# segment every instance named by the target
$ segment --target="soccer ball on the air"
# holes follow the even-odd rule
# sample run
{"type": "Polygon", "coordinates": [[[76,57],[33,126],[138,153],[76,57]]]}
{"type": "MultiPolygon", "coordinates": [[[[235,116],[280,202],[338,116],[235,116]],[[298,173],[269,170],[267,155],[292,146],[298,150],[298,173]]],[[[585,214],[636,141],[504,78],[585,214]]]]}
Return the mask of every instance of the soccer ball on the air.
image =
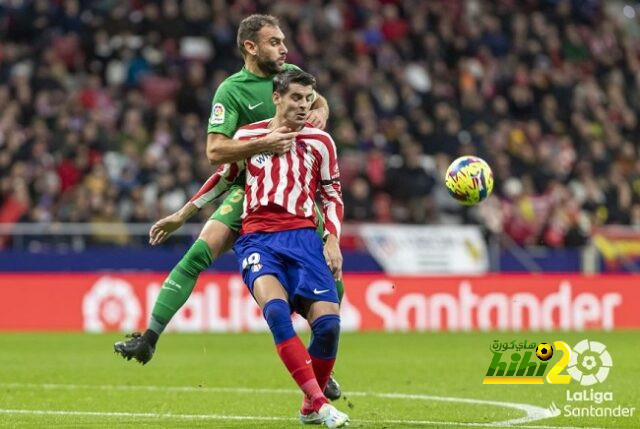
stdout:
{"type": "Polygon", "coordinates": [[[451,163],[447,170],[445,178],[445,184],[451,196],[463,205],[474,205],[486,199],[491,193],[494,185],[493,174],[490,167],[483,159],[473,156],[464,156],[458,158],[451,163]]]}
{"type": "Polygon", "coordinates": [[[553,353],[553,349],[551,345],[547,343],[541,343],[537,346],[536,351],[536,356],[542,361],[546,361],[550,359],[552,357],[553,353]]]}

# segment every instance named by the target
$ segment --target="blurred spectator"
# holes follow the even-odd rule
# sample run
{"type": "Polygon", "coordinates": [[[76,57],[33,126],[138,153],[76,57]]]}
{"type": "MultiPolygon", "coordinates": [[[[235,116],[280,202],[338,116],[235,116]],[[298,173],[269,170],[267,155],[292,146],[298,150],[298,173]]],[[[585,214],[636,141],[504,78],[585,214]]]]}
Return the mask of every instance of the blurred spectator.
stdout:
{"type": "Polygon", "coordinates": [[[374,210],[371,189],[366,177],[360,176],[351,181],[350,187],[347,190],[343,191],[343,197],[345,205],[345,217],[346,217],[354,221],[374,221],[374,210]]]}
{"type": "MultiPolygon", "coordinates": [[[[591,227],[611,223],[640,225],[640,162],[638,158],[640,91],[640,50],[638,21],[624,17],[620,2],[557,0],[504,1],[458,0],[435,1],[297,2],[174,0],[141,1],[117,0],[100,2],[24,0],[0,4],[0,222],[150,222],[180,207],[213,170],[203,157],[210,105],[216,86],[242,64],[235,46],[235,30],[242,17],[258,11],[279,15],[286,34],[290,60],[316,74],[332,109],[329,126],[340,150],[347,221],[444,222],[478,221],[490,232],[520,244],[541,244],[555,247],[583,245],[591,227]],[[496,178],[495,195],[479,207],[469,210],[456,205],[444,192],[441,176],[452,158],[471,153],[487,158],[496,178]]],[[[115,231],[110,237],[97,236],[98,241],[128,243],[127,234],[115,231]]]]}

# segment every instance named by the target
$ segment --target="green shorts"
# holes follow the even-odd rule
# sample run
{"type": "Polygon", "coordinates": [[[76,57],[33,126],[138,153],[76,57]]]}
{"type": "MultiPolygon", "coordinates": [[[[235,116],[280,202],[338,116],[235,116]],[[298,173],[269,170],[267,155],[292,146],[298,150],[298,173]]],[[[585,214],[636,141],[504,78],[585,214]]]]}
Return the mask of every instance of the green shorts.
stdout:
{"type": "MultiPolygon", "coordinates": [[[[243,205],[245,193],[243,187],[238,185],[233,185],[230,189],[222,203],[210,217],[211,220],[216,220],[224,224],[236,233],[240,230],[242,221],[241,218],[243,211],[243,205]]],[[[317,204],[314,206],[318,222],[316,231],[321,238],[323,238],[324,232],[324,220],[321,212],[317,204]]]]}
{"type": "Polygon", "coordinates": [[[211,220],[216,220],[224,224],[233,231],[237,233],[240,230],[242,221],[241,218],[243,211],[243,203],[245,194],[243,186],[233,185],[230,189],[222,203],[210,217],[211,220]]]}

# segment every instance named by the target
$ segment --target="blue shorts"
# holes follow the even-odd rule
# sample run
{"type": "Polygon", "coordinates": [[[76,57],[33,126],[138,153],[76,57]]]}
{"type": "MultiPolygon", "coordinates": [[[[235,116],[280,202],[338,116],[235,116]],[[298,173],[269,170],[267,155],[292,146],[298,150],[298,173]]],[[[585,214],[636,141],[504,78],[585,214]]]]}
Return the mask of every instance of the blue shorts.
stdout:
{"type": "Polygon", "coordinates": [[[312,301],[320,301],[339,302],[334,278],[324,258],[322,241],[313,228],[300,229],[277,232],[263,233],[254,233],[243,235],[237,239],[233,247],[238,259],[244,282],[253,295],[253,285],[256,279],[264,275],[274,275],[280,282],[287,292],[290,307],[299,313],[299,298],[306,298],[312,301]]]}

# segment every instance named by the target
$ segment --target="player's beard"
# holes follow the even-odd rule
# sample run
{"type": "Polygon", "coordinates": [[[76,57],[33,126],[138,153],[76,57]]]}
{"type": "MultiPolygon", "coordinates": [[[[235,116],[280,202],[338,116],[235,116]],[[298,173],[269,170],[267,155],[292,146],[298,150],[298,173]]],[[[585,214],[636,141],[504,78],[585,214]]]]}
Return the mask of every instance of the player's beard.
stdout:
{"type": "Polygon", "coordinates": [[[257,62],[257,67],[264,73],[268,75],[274,75],[280,72],[282,68],[275,60],[265,59],[258,57],[257,62]]]}

